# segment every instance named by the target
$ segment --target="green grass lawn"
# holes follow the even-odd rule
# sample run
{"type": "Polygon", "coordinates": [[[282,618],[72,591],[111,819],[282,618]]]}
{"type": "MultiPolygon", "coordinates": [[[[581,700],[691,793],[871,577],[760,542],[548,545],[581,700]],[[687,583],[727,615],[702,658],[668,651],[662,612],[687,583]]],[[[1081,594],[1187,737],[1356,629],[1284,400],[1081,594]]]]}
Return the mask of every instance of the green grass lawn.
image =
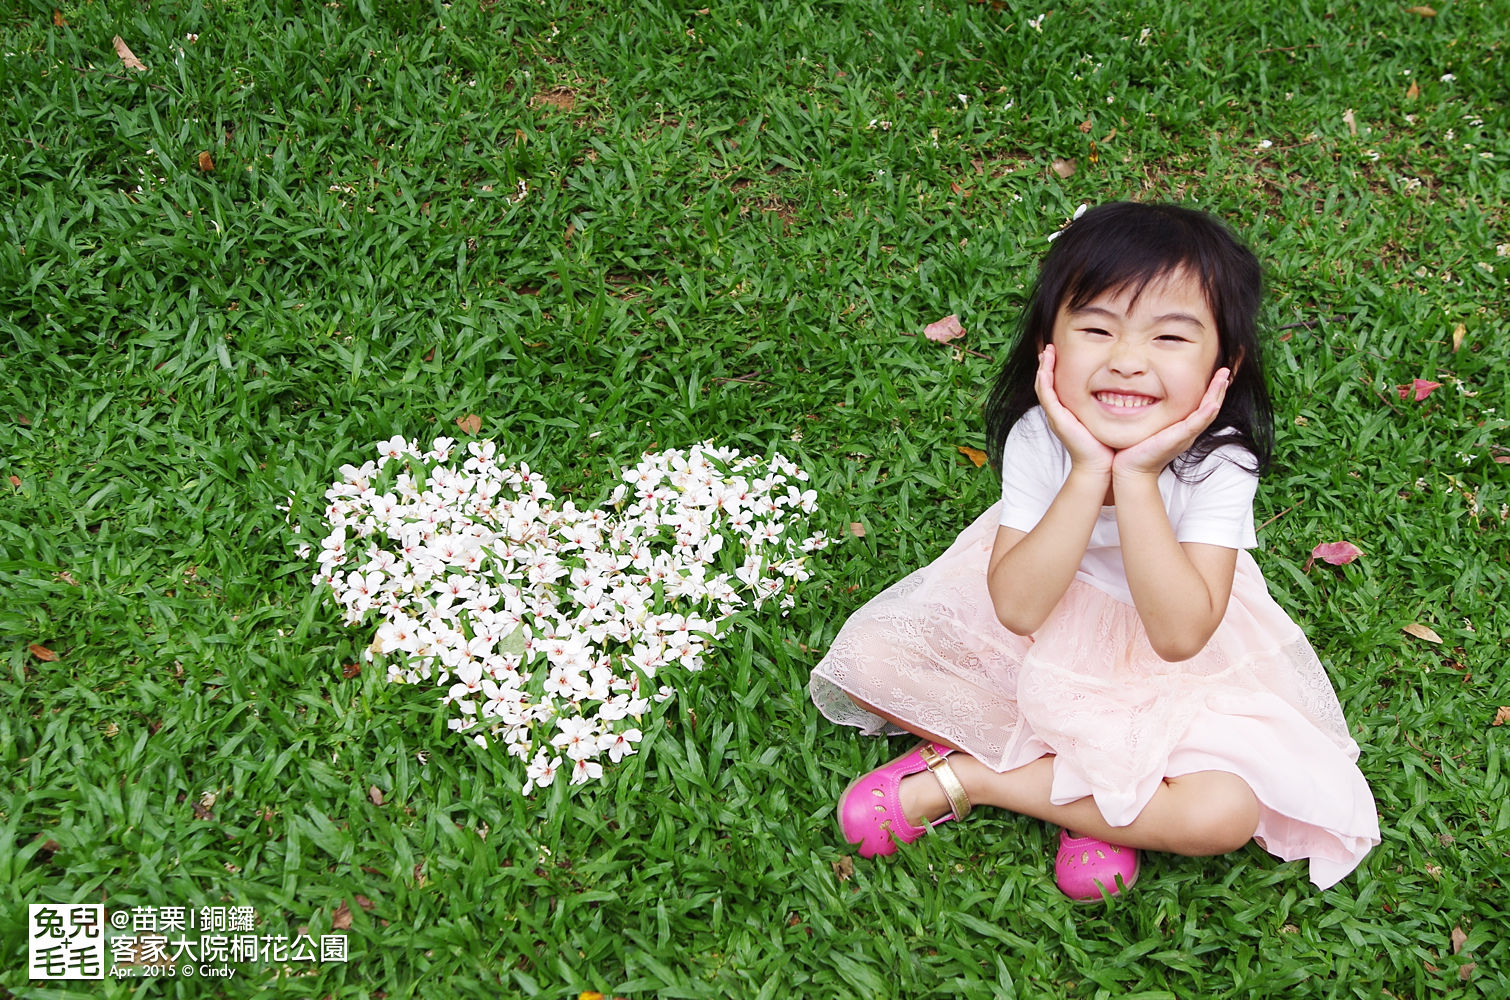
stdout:
{"type": "Polygon", "coordinates": [[[1510,995],[1510,766],[1495,712],[1508,704],[1510,377],[1504,307],[1510,276],[1510,6],[1447,0],[1429,18],[1401,3],[1007,3],[458,1],[453,3],[85,2],[8,5],[0,24],[0,572],[0,759],[0,989],[16,996],[547,997],[775,997],[1358,998],[1510,995]],[[1259,492],[1259,561],[1279,602],[1306,628],[1338,687],[1381,811],[1383,842],[1356,873],[1325,893],[1254,845],[1224,859],[1148,858],[1137,890],[1109,907],[1076,908],[1056,893],[1049,868],[1053,832],[1038,822],[987,811],[890,859],[845,863],[832,805],[849,778],[902,748],[835,729],[808,702],[805,679],[847,614],[937,552],[1000,490],[957,449],[984,445],[979,405],[1046,239],[1081,202],[1171,199],[1222,215],[1266,260],[1279,461],[1259,492]],[[395,433],[428,442],[471,413],[507,459],[545,472],[561,497],[595,505],[643,451],[711,440],[757,455],[780,449],[813,474],[820,526],[836,534],[790,615],[758,614],[646,726],[646,743],[598,782],[521,797],[522,765],[449,734],[435,691],[386,684],[375,665],[346,677],[372,637],[320,600],[278,507],[293,492],[308,533],[336,470],[395,433]],[[239,962],[233,980],[28,981],[27,903],[254,908],[259,935],[346,934],[347,962],[239,962]],[[1303,567],[1316,543],[1347,540],[1364,550],[1352,565],[1303,567]],[[948,347],[922,338],[924,325],[955,312],[969,333],[948,347]],[[1396,391],[1419,377],[1442,386],[1419,402],[1396,391]],[[114,35],[148,67],[124,67],[114,35]]]}

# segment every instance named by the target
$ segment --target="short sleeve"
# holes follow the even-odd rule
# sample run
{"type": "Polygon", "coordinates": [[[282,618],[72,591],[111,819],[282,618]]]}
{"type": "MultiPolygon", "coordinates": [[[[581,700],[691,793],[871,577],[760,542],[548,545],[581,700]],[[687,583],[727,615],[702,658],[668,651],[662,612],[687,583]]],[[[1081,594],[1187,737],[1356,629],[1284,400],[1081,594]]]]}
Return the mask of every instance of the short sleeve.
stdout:
{"type": "Polygon", "coordinates": [[[1177,541],[1216,545],[1236,549],[1251,549],[1257,546],[1253,517],[1253,505],[1259,478],[1239,464],[1248,454],[1239,446],[1228,445],[1213,451],[1195,472],[1196,482],[1184,486],[1188,491],[1173,527],[1177,541]]]}
{"type": "Polygon", "coordinates": [[[1025,532],[1032,530],[1047,511],[1068,475],[1068,457],[1061,444],[1051,431],[1041,407],[1034,407],[1021,417],[1012,428],[1004,448],[1002,461],[1003,481],[1001,525],[1025,532]]]}

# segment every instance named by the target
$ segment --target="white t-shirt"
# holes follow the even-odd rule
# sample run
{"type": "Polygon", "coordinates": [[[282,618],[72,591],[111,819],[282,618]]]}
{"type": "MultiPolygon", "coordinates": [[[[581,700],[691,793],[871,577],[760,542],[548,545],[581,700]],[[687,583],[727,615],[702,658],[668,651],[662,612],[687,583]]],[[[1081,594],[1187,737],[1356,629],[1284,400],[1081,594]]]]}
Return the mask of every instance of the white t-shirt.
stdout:
{"type": "MultiPolygon", "coordinates": [[[[1191,484],[1178,479],[1169,467],[1158,476],[1158,486],[1177,541],[1208,544],[1249,550],[1257,545],[1252,509],[1258,478],[1235,462],[1252,461],[1247,450],[1236,444],[1217,447],[1191,472],[1191,484]]],[[[1071,468],[1070,454],[1051,430],[1041,407],[1033,407],[1013,426],[1004,449],[1001,525],[1025,532],[1036,526],[1067,479],[1071,468]]],[[[1132,603],[1123,565],[1115,507],[1103,506],[1075,577],[1126,603],[1132,603]]]]}

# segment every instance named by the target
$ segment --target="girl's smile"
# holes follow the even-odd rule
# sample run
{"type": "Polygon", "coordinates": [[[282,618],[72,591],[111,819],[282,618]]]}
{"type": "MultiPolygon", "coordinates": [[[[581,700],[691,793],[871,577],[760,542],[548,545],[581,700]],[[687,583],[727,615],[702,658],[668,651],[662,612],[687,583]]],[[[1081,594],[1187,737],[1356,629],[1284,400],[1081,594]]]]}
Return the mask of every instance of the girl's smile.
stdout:
{"type": "Polygon", "coordinates": [[[1181,271],[1148,284],[1135,298],[1129,289],[1104,293],[1074,310],[1061,306],[1053,326],[1052,341],[1055,348],[1054,389],[1061,402],[1103,445],[1120,451],[1185,418],[1197,408],[1216,368],[1220,349],[1216,322],[1198,281],[1181,271]]]}

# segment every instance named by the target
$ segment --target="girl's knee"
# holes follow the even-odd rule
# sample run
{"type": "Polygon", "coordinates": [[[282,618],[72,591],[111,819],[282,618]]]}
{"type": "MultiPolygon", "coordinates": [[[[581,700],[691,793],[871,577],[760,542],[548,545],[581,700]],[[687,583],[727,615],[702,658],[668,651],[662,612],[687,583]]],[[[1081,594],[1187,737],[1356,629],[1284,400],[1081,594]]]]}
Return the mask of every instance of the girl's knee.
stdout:
{"type": "Polygon", "coordinates": [[[1176,842],[1172,848],[1175,853],[1190,856],[1211,856],[1229,853],[1243,847],[1255,834],[1259,817],[1259,806],[1256,796],[1245,782],[1233,775],[1221,774],[1212,780],[1200,782],[1185,805],[1180,830],[1172,831],[1176,842]]]}

